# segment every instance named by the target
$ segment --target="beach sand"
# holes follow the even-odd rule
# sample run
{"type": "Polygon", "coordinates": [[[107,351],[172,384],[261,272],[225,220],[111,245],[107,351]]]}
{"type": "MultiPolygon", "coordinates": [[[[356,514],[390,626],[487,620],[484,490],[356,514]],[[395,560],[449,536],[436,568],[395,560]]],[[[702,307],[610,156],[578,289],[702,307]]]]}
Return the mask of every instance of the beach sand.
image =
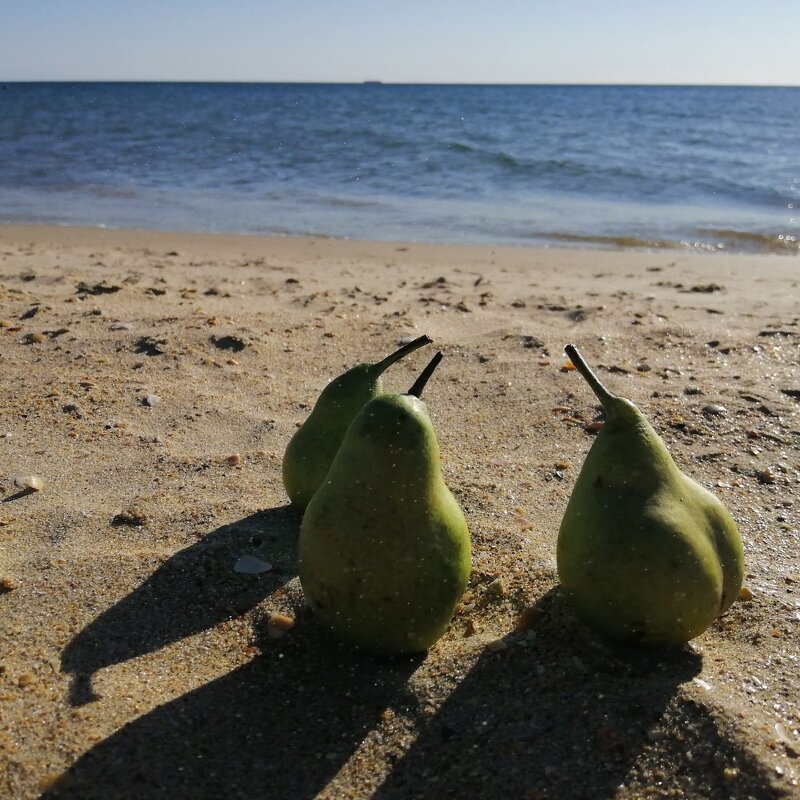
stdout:
{"type": "MultiPolygon", "coordinates": [[[[524,798],[800,798],[800,367],[800,261],[797,257],[494,248],[5,226],[0,227],[0,711],[0,795],[4,798],[524,798]],[[380,660],[335,644],[305,608],[296,575],[297,514],[288,506],[280,475],[283,449],[329,379],[358,362],[376,360],[424,332],[446,356],[424,393],[441,446],[445,479],[466,512],[474,550],[471,585],[448,633],[425,656],[380,660]],[[588,630],[564,604],[557,587],[555,548],[560,518],[592,438],[597,402],[577,373],[563,369],[567,342],[575,342],[611,388],[636,402],[660,432],[681,467],[723,499],[739,523],[746,550],[745,596],[702,636],[677,651],[641,651],[609,643],[588,630]],[[260,576],[233,572],[240,555],[253,555],[274,565],[260,576]],[[279,612],[296,620],[285,634],[268,620],[279,612]],[[43,482],[38,490],[24,488],[31,476],[43,482]]],[[[405,391],[434,351],[430,346],[391,368],[384,381],[390,391],[405,391]]]]}

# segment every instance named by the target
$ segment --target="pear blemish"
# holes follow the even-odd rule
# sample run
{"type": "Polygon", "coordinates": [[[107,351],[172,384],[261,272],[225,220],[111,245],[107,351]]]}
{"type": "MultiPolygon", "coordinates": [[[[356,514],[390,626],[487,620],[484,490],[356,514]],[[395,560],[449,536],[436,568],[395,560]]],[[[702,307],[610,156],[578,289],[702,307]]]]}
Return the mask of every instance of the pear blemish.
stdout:
{"type": "Polygon", "coordinates": [[[470,539],[463,512],[443,480],[437,439],[427,410],[419,395],[442,357],[438,352],[406,395],[380,394],[361,408],[350,425],[326,477],[305,511],[299,538],[299,577],[306,599],[324,625],[339,639],[367,650],[385,655],[426,651],[444,633],[465,590],[471,567],[470,539]]]}
{"type": "Polygon", "coordinates": [[[737,527],[729,512],[717,497],[680,471],[660,437],[633,403],[608,391],[572,344],[564,350],[602,404],[606,419],[584,462],[561,523],[557,547],[558,572],[564,592],[579,613],[591,626],[616,639],[654,645],[678,645],[704,632],[738,597],[743,581],[743,547],[737,527]]]}

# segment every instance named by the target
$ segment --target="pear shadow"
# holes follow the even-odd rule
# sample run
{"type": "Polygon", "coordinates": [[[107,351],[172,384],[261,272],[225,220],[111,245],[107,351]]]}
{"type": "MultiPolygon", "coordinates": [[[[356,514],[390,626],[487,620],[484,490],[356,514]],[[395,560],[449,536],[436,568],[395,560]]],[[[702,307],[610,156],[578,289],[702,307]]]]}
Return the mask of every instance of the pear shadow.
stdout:
{"type": "Polygon", "coordinates": [[[381,660],[333,641],[306,610],[292,631],[279,640],[266,639],[261,654],[247,664],[136,719],[83,755],[65,774],[58,787],[44,793],[39,800],[105,800],[111,796],[145,800],[198,800],[204,798],[266,798],[304,800],[316,797],[351,756],[367,734],[379,724],[382,710],[406,699],[408,678],[422,661],[422,656],[381,660]]]}
{"type": "Polygon", "coordinates": [[[170,558],[131,593],[101,614],[78,633],[62,651],[61,670],[72,675],[69,700],[74,705],[82,705],[98,698],[92,687],[92,677],[100,669],[155,651],[168,644],[207,629],[234,615],[244,613],[296,575],[296,547],[300,515],[288,505],[259,512],[217,529],[195,544],[180,551],[170,558]],[[237,557],[243,553],[259,556],[273,565],[272,571],[256,575],[236,574],[232,569],[237,557]]]}
{"type": "Polygon", "coordinates": [[[539,800],[609,800],[618,796],[621,783],[650,797],[655,782],[678,789],[677,796],[725,799],[757,797],[768,800],[782,796],[773,790],[762,766],[721,735],[707,710],[680,695],[679,687],[700,673],[702,658],[688,647],[666,651],[633,649],[599,639],[577,619],[564,602],[558,589],[553,589],[539,601],[540,616],[534,628],[535,636],[513,633],[506,638],[508,650],[485,653],[445,701],[377,791],[372,800],[431,800],[443,798],[535,798],[539,800]],[[728,765],[739,771],[735,782],[725,779],[723,768],[728,765]],[[665,775],[655,775],[651,765],[663,765],[665,775]]]}

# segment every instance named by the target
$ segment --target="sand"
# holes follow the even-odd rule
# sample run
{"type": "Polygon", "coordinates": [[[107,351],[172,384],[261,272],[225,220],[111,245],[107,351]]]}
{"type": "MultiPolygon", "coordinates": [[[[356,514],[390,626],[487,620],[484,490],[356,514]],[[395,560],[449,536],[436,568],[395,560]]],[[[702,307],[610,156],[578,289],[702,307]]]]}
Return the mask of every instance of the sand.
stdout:
{"type": "MultiPolygon", "coordinates": [[[[4,798],[548,798],[800,798],[800,549],[800,262],[796,257],[493,248],[0,226],[0,714],[0,795],[4,798]],[[334,643],[304,606],[295,570],[299,515],[288,506],[280,471],[283,449],[329,379],[359,361],[374,360],[424,332],[446,356],[424,394],[442,447],[444,477],[466,512],[474,550],[471,584],[448,633],[424,656],[381,660],[334,643]],[[747,558],[744,597],[703,635],[675,651],[642,651],[605,642],[576,618],[559,593],[554,550],[560,518],[593,435],[599,407],[578,374],[563,369],[567,342],[575,342],[612,388],[636,401],[661,433],[681,467],[724,500],[740,525],[747,558]],[[232,570],[241,555],[256,556],[274,567],[258,576],[232,570]],[[268,621],[278,612],[296,621],[287,633],[268,621]]],[[[430,347],[392,368],[385,380],[388,390],[405,392],[432,352],[430,347]]]]}

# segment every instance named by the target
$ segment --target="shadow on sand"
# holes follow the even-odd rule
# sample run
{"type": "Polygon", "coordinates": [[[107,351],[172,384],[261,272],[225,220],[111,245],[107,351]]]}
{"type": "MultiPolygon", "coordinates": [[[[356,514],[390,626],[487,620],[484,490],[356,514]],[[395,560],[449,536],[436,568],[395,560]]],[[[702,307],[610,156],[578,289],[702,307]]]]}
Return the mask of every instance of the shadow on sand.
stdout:
{"type": "MultiPolygon", "coordinates": [[[[87,800],[113,798],[196,800],[203,798],[310,800],[325,788],[370,732],[382,726],[381,712],[388,707],[405,709],[419,735],[397,760],[402,742],[386,739],[385,756],[394,766],[373,800],[528,798],[535,800],[612,800],[624,782],[629,795],[684,796],[730,800],[753,797],[766,800],[780,797],[759,764],[723,733],[705,708],[689,700],[678,688],[700,672],[702,658],[690,649],[653,652],[624,648],[598,640],[565,607],[557,589],[541,599],[535,634],[511,634],[507,651],[484,653],[430,719],[407,685],[423,658],[381,660],[336,644],[305,611],[290,636],[263,642],[262,655],[245,665],[134,720],[79,758],[60,785],[39,800],[87,800]]],[[[81,632],[64,653],[64,666],[76,674],[76,701],[87,700],[92,672],[215,624],[228,615],[227,606],[246,609],[280,586],[281,581],[225,584],[232,552],[254,535],[273,535],[283,542],[286,565],[294,565],[297,518],[289,509],[275,509],[217,530],[202,543],[175,556],[138,589],[81,632]],[[213,581],[215,566],[200,585],[213,585],[212,596],[197,609],[197,572],[218,552],[224,554],[225,570],[213,581]]]]}
{"type": "Polygon", "coordinates": [[[42,796],[42,800],[106,800],[110,798],[193,800],[204,798],[273,798],[277,800],[308,800],[318,794],[352,755],[367,734],[379,724],[380,714],[386,707],[403,701],[409,677],[422,658],[376,659],[335,643],[307,616],[288,637],[266,641],[262,655],[240,668],[144,715],[89,751],[68,772],[63,787],[42,796]]]}
{"type": "Polygon", "coordinates": [[[295,575],[297,533],[301,516],[290,507],[286,506],[259,512],[215,530],[198,543],[177,553],[156,570],[148,579],[126,597],[104,612],[75,636],[62,653],[61,666],[63,672],[71,674],[70,703],[81,705],[96,699],[92,686],[92,677],[98,670],[159,649],[168,644],[212,627],[233,615],[243,613],[256,605],[295,575]],[[273,564],[273,570],[260,575],[241,575],[231,571],[236,559],[242,553],[258,555],[273,564]]]}
{"type": "Polygon", "coordinates": [[[372,800],[462,798],[483,799],[612,800],[623,781],[634,796],[672,796],[653,792],[658,787],[676,789],[676,796],[704,798],[777,798],[761,768],[719,733],[707,710],[680,696],[678,687],[699,674],[702,658],[689,648],[664,652],[627,648],[600,641],[574,617],[555,588],[538,603],[541,614],[533,636],[511,635],[507,651],[485,653],[450,695],[376,793],[372,800]],[[725,766],[738,770],[736,780],[725,779],[725,766]]]}

